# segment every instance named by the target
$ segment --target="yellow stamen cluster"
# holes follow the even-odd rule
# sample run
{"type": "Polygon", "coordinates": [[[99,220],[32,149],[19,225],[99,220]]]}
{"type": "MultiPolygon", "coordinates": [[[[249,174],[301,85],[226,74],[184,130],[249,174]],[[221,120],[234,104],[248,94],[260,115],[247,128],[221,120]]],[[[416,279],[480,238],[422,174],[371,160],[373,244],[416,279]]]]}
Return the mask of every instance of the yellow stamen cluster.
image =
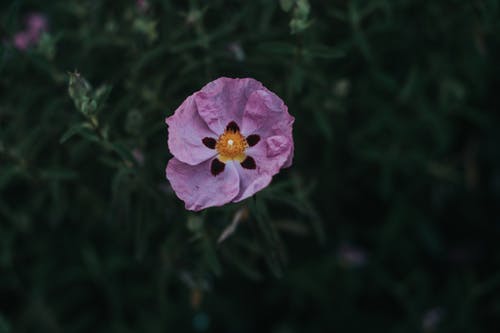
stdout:
{"type": "Polygon", "coordinates": [[[236,160],[240,162],[244,161],[246,156],[245,154],[245,150],[248,146],[245,138],[239,131],[235,131],[228,129],[218,138],[215,148],[219,154],[219,160],[223,162],[227,162],[229,160],[236,160]]]}

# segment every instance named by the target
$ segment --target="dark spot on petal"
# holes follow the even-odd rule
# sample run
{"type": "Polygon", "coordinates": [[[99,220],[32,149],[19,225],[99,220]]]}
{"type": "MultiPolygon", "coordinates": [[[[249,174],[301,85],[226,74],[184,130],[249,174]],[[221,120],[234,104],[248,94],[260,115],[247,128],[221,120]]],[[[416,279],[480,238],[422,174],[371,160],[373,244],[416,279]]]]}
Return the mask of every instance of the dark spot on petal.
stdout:
{"type": "Polygon", "coordinates": [[[238,132],[240,131],[239,126],[235,123],[237,122],[232,121],[227,125],[226,130],[227,131],[238,132]]]}
{"type": "Polygon", "coordinates": [[[254,169],[256,168],[256,164],[254,159],[252,157],[248,156],[247,156],[245,160],[242,163],[241,161],[241,166],[246,169],[254,169]]]}
{"type": "Polygon", "coordinates": [[[202,139],[203,144],[207,147],[211,149],[215,149],[216,145],[216,140],[214,138],[206,137],[202,139]]]}
{"type": "Polygon", "coordinates": [[[254,134],[247,136],[246,140],[249,146],[251,147],[257,144],[260,140],[260,136],[255,134],[254,134]]]}
{"type": "Polygon", "coordinates": [[[215,176],[216,176],[225,170],[225,163],[222,162],[216,158],[216,159],[213,160],[211,164],[211,173],[215,176]]]}

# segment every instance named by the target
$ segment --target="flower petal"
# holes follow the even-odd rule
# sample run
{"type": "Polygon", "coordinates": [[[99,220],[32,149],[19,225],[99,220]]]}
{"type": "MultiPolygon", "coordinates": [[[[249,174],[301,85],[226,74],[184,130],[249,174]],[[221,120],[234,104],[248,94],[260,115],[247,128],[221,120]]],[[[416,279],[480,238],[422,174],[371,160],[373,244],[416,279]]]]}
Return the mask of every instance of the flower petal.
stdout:
{"type": "Polygon", "coordinates": [[[236,79],[222,77],[207,84],[198,92],[193,95],[195,99],[199,114],[204,119],[206,123],[215,133],[222,134],[227,125],[232,121],[236,122],[240,127],[243,116],[244,109],[248,98],[253,91],[263,88],[262,84],[254,79],[250,78],[236,79]]]}
{"type": "MultiPolygon", "coordinates": [[[[257,135],[263,138],[269,138],[275,136],[285,136],[291,144],[291,148],[286,161],[282,166],[284,168],[291,166],[294,153],[292,134],[292,126],[295,118],[288,113],[287,107],[281,99],[275,94],[264,88],[253,92],[250,96],[245,107],[242,124],[242,133],[250,137],[257,135]]],[[[276,139],[271,139],[271,142],[276,139]]]]}
{"type": "Polygon", "coordinates": [[[235,168],[233,163],[226,163],[225,170],[216,176],[212,175],[210,169],[211,159],[194,166],[182,162],[173,157],[168,163],[166,170],[166,176],[175,192],[180,199],[184,201],[186,209],[191,210],[198,211],[208,207],[216,206],[220,206],[230,202],[239,193],[239,175],[235,168]]]}
{"type": "Polygon", "coordinates": [[[242,134],[246,136],[253,134],[257,134],[264,138],[276,135],[282,135],[291,136],[294,119],[288,112],[287,107],[279,97],[267,89],[263,88],[255,91],[251,93],[245,106],[242,123],[242,134]]]}
{"type": "Polygon", "coordinates": [[[237,165],[237,169],[240,176],[240,192],[232,201],[238,202],[252,195],[269,185],[273,177],[289,160],[293,150],[293,143],[290,137],[278,135],[267,138],[264,142],[260,142],[253,147],[247,149],[246,154],[254,159],[256,165],[256,169],[248,169],[241,165],[237,165]]]}
{"type": "Polygon", "coordinates": [[[283,168],[287,168],[291,166],[293,161],[294,153],[294,145],[292,144],[291,150],[286,161],[282,167],[283,168]]]}
{"type": "Polygon", "coordinates": [[[193,96],[189,96],[179,107],[174,114],[166,119],[169,129],[168,145],[171,153],[179,160],[190,165],[196,165],[211,158],[216,155],[216,151],[207,148],[202,140],[207,137],[217,137],[217,134],[213,133],[201,117],[199,116],[193,96]]]}

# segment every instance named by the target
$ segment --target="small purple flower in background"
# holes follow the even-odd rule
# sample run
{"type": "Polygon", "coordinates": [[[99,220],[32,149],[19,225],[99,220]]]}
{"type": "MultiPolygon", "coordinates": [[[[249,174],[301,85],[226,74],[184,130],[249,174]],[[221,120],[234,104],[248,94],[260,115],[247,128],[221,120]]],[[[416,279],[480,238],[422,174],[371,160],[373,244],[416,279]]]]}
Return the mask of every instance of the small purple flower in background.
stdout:
{"type": "Polygon", "coordinates": [[[24,51],[26,50],[30,47],[31,43],[31,38],[28,32],[24,31],[21,31],[14,34],[13,39],[13,46],[19,50],[24,51]]]}
{"type": "Polygon", "coordinates": [[[13,46],[22,51],[26,50],[30,47],[36,45],[39,41],[43,33],[48,30],[48,23],[47,19],[44,14],[36,13],[31,13],[26,17],[25,24],[25,29],[18,32],[13,36],[13,46]]]}
{"type": "Polygon", "coordinates": [[[236,60],[240,62],[244,61],[245,59],[245,53],[243,48],[239,42],[231,42],[233,43],[229,43],[227,47],[228,50],[234,58],[236,60]]]}
{"type": "Polygon", "coordinates": [[[141,149],[137,148],[136,148],[132,150],[132,155],[135,160],[138,164],[138,165],[142,166],[144,163],[144,155],[141,149]]]}
{"type": "Polygon", "coordinates": [[[146,0],[136,0],[136,6],[139,11],[143,13],[147,12],[149,8],[149,2],[146,0]]]}
{"type": "Polygon", "coordinates": [[[283,168],[289,167],[292,162],[294,148],[292,134],[292,126],[294,119],[287,111],[287,107],[281,99],[253,78],[235,79],[223,77],[209,83],[200,90],[187,98],[172,115],[166,119],[169,131],[168,146],[174,157],[169,161],[166,170],[166,176],[178,197],[184,201],[186,209],[198,211],[208,207],[219,206],[232,202],[238,202],[247,198],[269,185],[273,176],[283,168]]]}
{"type": "Polygon", "coordinates": [[[340,263],[344,266],[354,268],[362,267],[366,262],[367,258],[366,254],[363,250],[356,246],[349,244],[343,243],[339,248],[338,252],[338,256],[340,263]]]}
{"type": "Polygon", "coordinates": [[[38,39],[41,35],[41,34],[47,30],[48,26],[47,18],[43,14],[37,13],[32,13],[27,16],[26,21],[26,26],[27,30],[34,39],[38,39]]]}
{"type": "Polygon", "coordinates": [[[436,307],[428,310],[424,315],[422,319],[422,330],[425,332],[433,332],[437,329],[443,318],[444,314],[444,310],[440,307],[436,307]]]}

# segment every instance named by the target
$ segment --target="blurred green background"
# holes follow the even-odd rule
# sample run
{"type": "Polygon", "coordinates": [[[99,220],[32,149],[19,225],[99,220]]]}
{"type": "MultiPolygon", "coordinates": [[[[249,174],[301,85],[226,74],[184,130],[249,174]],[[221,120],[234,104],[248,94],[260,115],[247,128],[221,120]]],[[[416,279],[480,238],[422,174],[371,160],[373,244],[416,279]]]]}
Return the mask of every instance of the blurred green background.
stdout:
{"type": "Polygon", "coordinates": [[[9,332],[426,332],[498,332],[500,312],[500,165],[499,64],[500,2],[496,0],[463,1],[365,0],[266,0],[28,1],[2,1],[0,8],[0,333],[9,332]],[[242,203],[196,213],[186,212],[163,175],[169,157],[165,120],[187,96],[219,76],[255,78],[282,97],[296,119],[294,129],[296,155],[293,166],[277,175],[270,187],[242,203]],[[22,43],[35,14],[42,18],[43,28],[28,44],[22,43]],[[239,223],[236,231],[220,243],[219,236],[233,223],[239,223]]]}

